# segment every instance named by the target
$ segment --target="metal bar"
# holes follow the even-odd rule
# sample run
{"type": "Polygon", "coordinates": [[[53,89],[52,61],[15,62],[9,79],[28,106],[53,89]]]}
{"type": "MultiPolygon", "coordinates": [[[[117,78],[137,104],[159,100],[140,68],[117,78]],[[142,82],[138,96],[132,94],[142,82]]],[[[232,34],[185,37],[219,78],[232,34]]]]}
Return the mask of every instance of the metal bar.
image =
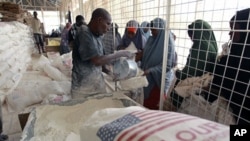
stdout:
{"type": "Polygon", "coordinates": [[[165,33],[164,48],[163,63],[162,67],[162,71],[161,88],[160,99],[159,110],[163,110],[163,101],[164,103],[163,99],[164,97],[165,83],[166,71],[164,70],[166,70],[168,58],[167,59],[168,54],[168,50],[169,36],[170,32],[169,27],[170,16],[171,6],[171,0],[168,0],[167,3],[166,21],[165,33]]]}

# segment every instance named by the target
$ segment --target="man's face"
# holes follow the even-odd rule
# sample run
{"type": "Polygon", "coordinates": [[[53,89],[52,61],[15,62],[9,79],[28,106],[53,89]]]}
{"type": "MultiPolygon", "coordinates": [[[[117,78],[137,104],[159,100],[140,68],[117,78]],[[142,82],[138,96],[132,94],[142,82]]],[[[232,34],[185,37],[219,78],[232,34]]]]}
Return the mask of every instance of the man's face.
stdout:
{"type": "Polygon", "coordinates": [[[111,17],[109,16],[105,17],[107,18],[100,17],[98,20],[98,31],[100,35],[102,35],[106,33],[110,30],[111,26],[111,17]]]}
{"type": "Polygon", "coordinates": [[[34,17],[37,17],[37,12],[35,12],[33,13],[34,17]]]}
{"type": "Polygon", "coordinates": [[[80,27],[81,25],[85,24],[85,22],[83,18],[81,21],[80,19],[80,21],[75,24],[80,27]]]}

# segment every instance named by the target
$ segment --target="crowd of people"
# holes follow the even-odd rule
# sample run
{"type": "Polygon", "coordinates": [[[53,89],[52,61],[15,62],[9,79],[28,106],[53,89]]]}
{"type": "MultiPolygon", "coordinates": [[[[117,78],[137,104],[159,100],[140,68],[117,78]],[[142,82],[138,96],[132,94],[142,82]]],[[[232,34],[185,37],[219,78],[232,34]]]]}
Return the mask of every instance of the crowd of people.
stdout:
{"type": "MultiPolygon", "coordinates": [[[[62,39],[60,48],[60,54],[68,53],[72,50],[73,65],[72,74],[72,84],[71,88],[72,98],[76,98],[92,94],[105,93],[105,87],[104,78],[102,74],[103,68],[106,64],[110,64],[119,57],[126,57],[130,58],[135,57],[139,67],[144,71],[143,75],[147,78],[149,85],[143,88],[144,96],[144,106],[150,109],[159,109],[160,94],[160,90],[163,85],[161,82],[162,72],[166,71],[165,85],[164,83],[165,94],[169,93],[169,87],[172,85],[174,76],[176,77],[175,86],[181,81],[191,77],[197,77],[209,73],[213,75],[213,79],[211,83],[212,92],[207,92],[204,98],[211,103],[220,96],[224,97],[228,102],[237,123],[240,124],[250,123],[249,113],[250,104],[249,100],[250,58],[250,37],[249,33],[250,25],[250,8],[238,11],[236,13],[229,22],[231,30],[229,34],[231,42],[229,45],[230,52],[218,59],[218,42],[215,37],[214,32],[210,24],[206,21],[199,19],[194,21],[188,25],[188,29],[187,33],[193,43],[190,49],[186,64],[183,69],[174,71],[177,60],[177,54],[175,50],[175,43],[176,35],[170,31],[168,37],[168,45],[165,47],[166,33],[165,35],[166,22],[164,19],[156,18],[151,21],[145,21],[140,24],[135,20],[128,21],[123,36],[117,31],[119,27],[116,23],[112,23],[112,18],[110,13],[106,10],[102,8],[98,8],[93,11],[91,19],[88,24],[84,21],[84,17],[79,14],[76,18],[76,23],[71,26],[68,22],[62,33],[62,39]],[[163,57],[164,47],[168,50],[166,65],[166,70],[162,70],[163,62],[163,57]],[[137,49],[135,54],[125,50],[129,46],[132,41],[137,49]]],[[[178,109],[184,99],[174,92],[174,89],[168,97],[172,99],[172,104],[178,109]]],[[[38,46],[44,46],[40,42],[39,33],[33,32],[38,46]]]]}

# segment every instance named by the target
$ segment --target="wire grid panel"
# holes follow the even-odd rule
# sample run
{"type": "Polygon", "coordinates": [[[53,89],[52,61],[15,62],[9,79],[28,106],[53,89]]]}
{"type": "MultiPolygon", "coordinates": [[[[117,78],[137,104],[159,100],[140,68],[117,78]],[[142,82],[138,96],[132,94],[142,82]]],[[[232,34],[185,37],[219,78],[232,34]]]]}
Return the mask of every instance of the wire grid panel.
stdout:
{"type": "MultiPolygon", "coordinates": [[[[213,89],[211,83],[213,76],[215,76],[215,66],[221,57],[223,51],[222,44],[225,48],[225,43],[227,43],[231,46],[229,42],[230,38],[229,33],[231,30],[229,24],[230,20],[237,10],[239,10],[250,7],[250,2],[245,0],[185,0],[171,1],[170,10],[170,17],[168,20],[167,9],[168,11],[167,1],[163,0],[92,0],[86,1],[84,0],[83,7],[83,14],[87,22],[90,20],[92,11],[99,7],[105,8],[111,13],[112,21],[118,24],[121,36],[123,36],[126,24],[129,20],[137,20],[140,24],[144,21],[150,21],[157,17],[163,18],[169,25],[169,29],[176,35],[175,46],[175,50],[177,53],[178,62],[175,70],[180,72],[178,75],[199,78],[203,78],[198,81],[177,78],[177,82],[172,85],[172,94],[178,90],[177,83],[182,84],[179,82],[190,82],[187,84],[192,84],[190,88],[185,90],[185,95],[188,95],[184,100],[180,97],[173,97],[170,91],[164,106],[169,110],[174,110],[181,112],[198,116],[225,124],[234,124],[239,123],[242,121],[249,123],[249,118],[243,117],[238,118],[244,110],[249,110],[249,105],[248,107],[243,104],[249,98],[249,70],[244,70],[237,66],[234,78],[244,72],[248,80],[243,82],[239,82],[240,80],[229,78],[232,82],[231,92],[227,94],[230,97],[222,95],[222,89],[228,90],[227,86],[223,85],[227,78],[225,70],[232,69],[227,65],[220,65],[226,69],[219,75],[223,80],[219,86],[216,95],[220,95],[216,100],[211,102],[209,99],[216,90],[213,89]],[[207,60],[209,53],[213,52],[209,50],[201,50],[202,44],[198,44],[196,49],[192,49],[194,41],[208,41],[208,45],[214,44],[217,48],[215,59],[216,59],[213,63],[207,60]],[[209,24],[211,28],[207,30],[202,29],[196,29],[196,25],[190,27],[193,22],[199,19],[203,20],[209,24]],[[198,38],[193,35],[189,37],[188,30],[189,28],[193,32],[200,32],[204,33],[208,31],[209,35],[207,39],[198,38]],[[206,71],[205,69],[208,64],[214,66],[210,76],[204,75],[206,71]],[[240,93],[236,89],[238,82],[241,83],[246,87],[244,92],[240,93]],[[231,99],[231,95],[241,95],[244,100],[236,101],[231,99]],[[189,53],[196,52],[196,57],[190,59],[194,62],[187,62],[189,56],[194,57],[189,53]],[[190,63],[200,62],[204,68],[200,67],[196,63],[193,67],[190,63]],[[232,102],[241,108],[237,108],[232,107],[232,102]],[[214,38],[213,42],[211,41],[212,37],[212,33],[213,31],[214,38]],[[173,104],[173,101],[177,102],[179,104],[173,104]],[[232,111],[236,109],[237,112],[232,111]],[[189,74],[193,71],[192,75],[189,74]],[[181,71],[185,69],[187,71],[181,71]]],[[[239,64],[241,63],[243,58],[249,61],[249,56],[241,57],[239,64]]],[[[243,44],[244,47],[249,45],[243,44]]],[[[204,26],[203,22],[200,26],[204,26]]],[[[250,32],[248,28],[246,32],[250,32]]],[[[109,38],[108,42],[112,41],[109,38]]]]}
{"type": "MultiPolygon", "coordinates": [[[[230,54],[225,53],[228,57],[224,56],[222,60],[221,59],[223,49],[222,46],[228,45],[230,49],[234,47],[233,43],[228,42],[230,39],[229,33],[231,30],[229,24],[230,19],[234,16],[237,10],[249,8],[250,2],[239,0],[236,1],[232,0],[227,1],[223,0],[219,1],[212,0],[200,0],[198,1],[186,0],[180,1],[172,1],[171,10],[170,27],[177,37],[176,42],[176,48],[178,55],[178,65],[177,70],[181,70],[176,73],[177,79],[175,90],[174,89],[175,96],[171,95],[174,105],[178,111],[199,116],[222,123],[226,124],[249,123],[249,103],[247,106],[246,102],[249,102],[249,56],[246,52],[239,55],[238,56],[234,55],[232,49],[230,54]],[[217,54],[214,63],[208,62],[209,53],[211,53],[212,44],[217,45],[217,54]],[[206,21],[211,27],[211,29],[200,28],[198,23],[191,25],[191,23],[199,19],[206,21]],[[207,70],[205,69],[210,65],[212,65],[211,77],[215,77],[213,79],[208,77],[206,79],[203,77],[207,70]],[[185,98],[176,96],[176,93],[184,94],[185,98]],[[201,32],[198,38],[193,34],[201,32]],[[210,47],[206,50],[202,49],[206,45],[210,47]],[[189,38],[188,29],[192,33],[189,38]],[[238,61],[239,64],[228,62],[231,61],[233,62],[238,61]],[[204,35],[208,33],[207,38],[203,38],[204,35]],[[179,90],[183,88],[186,92],[182,92],[179,90]],[[197,80],[189,79],[194,76],[197,80]],[[204,83],[207,79],[210,83],[204,83]],[[190,86],[189,90],[184,88],[190,86]],[[225,59],[226,63],[223,63],[223,59],[225,59]],[[243,74],[246,78],[241,78],[243,74]],[[244,90],[239,90],[239,86],[244,90]],[[215,38],[213,39],[212,31],[215,38]],[[194,43],[198,41],[198,45],[194,43]]],[[[238,45],[245,48],[250,46],[245,43],[250,43],[247,39],[246,42],[238,45]]],[[[249,33],[249,26],[248,28],[242,29],[244,33],[249,33]]],[[[245,22],[249,25],[249,17],[247,17],[245,22]]],[[[200,25],[205,28],[205,22],[200,25]]]]}

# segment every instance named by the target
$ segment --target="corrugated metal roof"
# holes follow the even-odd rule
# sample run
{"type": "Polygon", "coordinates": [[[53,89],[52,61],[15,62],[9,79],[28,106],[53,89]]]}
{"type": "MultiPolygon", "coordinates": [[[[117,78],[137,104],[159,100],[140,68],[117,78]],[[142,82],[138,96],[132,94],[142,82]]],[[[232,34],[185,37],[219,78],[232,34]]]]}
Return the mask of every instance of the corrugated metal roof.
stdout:
{"type": "Polygon", "coordinates": [[[52,11],[56,11],[60,8],[62,1],[63,0],[6,0],[14,3],[16,3],[22,6],[23,9],[32,10],[39,10],[52,11]]]}

